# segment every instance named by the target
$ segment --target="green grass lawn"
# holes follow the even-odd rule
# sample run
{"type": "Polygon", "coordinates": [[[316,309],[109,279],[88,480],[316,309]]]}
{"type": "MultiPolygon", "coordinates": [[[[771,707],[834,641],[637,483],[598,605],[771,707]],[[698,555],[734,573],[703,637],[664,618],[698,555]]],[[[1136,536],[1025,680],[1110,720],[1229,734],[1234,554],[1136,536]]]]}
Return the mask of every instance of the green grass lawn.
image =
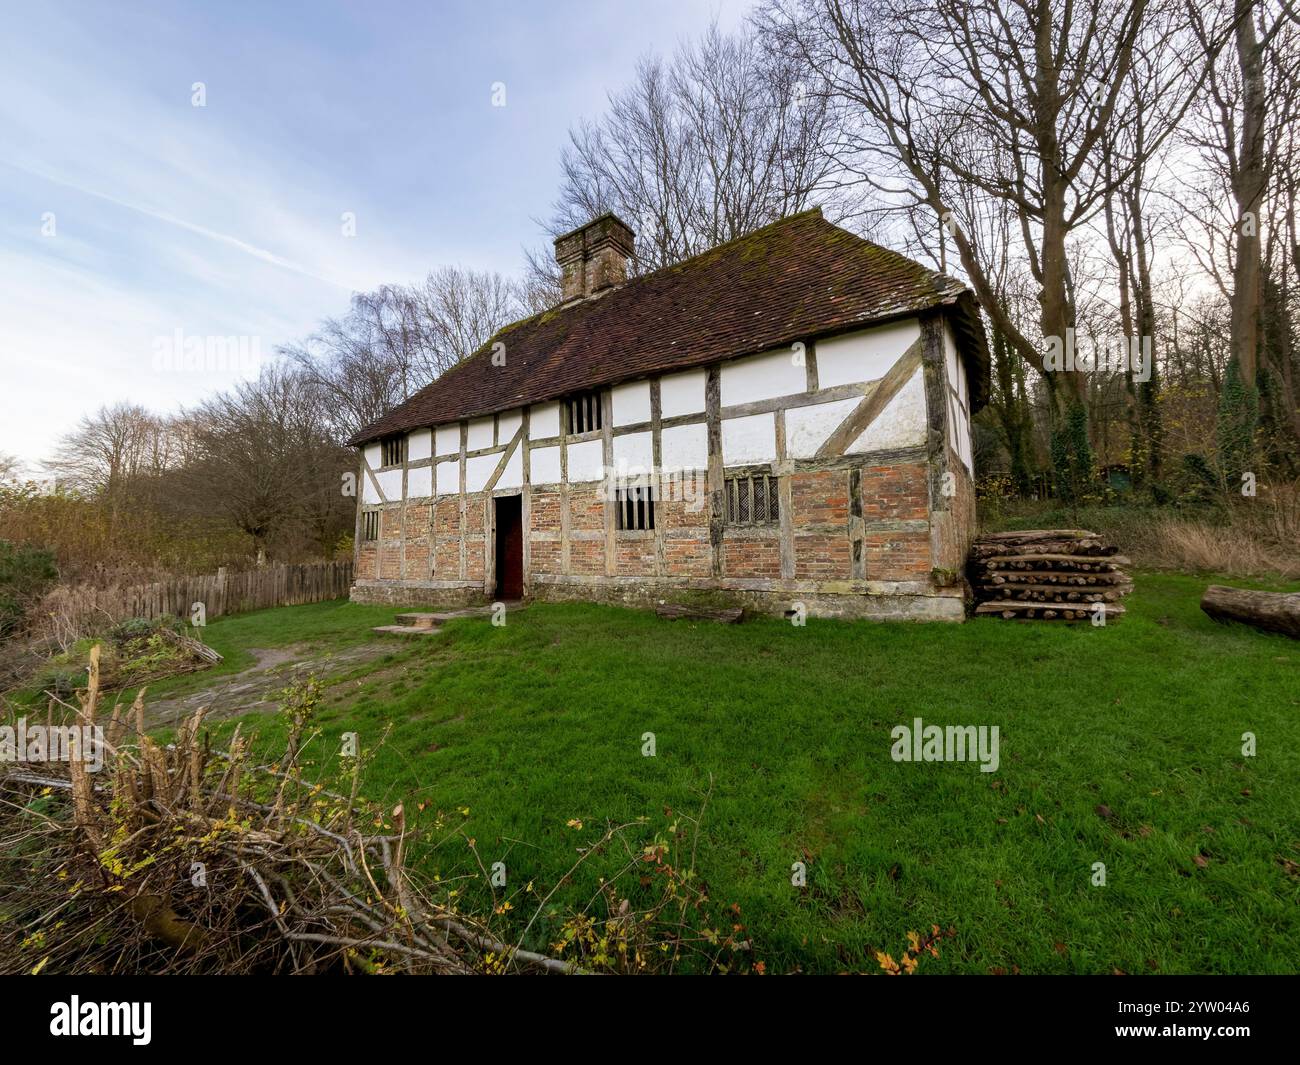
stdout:
{"type": "MultiPolygon", "coordinates": [[[[663,621],[647,613],[587,605],[533,605],[498,626],[467,619],[328,685],[310,774],[334,772],[340,733],[356,730],[366,746],[393,729],[371,766],[364,795],[416,811],[426,867],[444,877],[482,878],[464,837],[432,825],[440,810],[475,839],[483,863],[505,862],[511,890],[533,880],[542,892],[556,884],[607,822],[648,817],[647,836],[678,812],[695,813],[712,782],[696,862],[719,908],[735,903],[767,971],[875,970],[874,950],[899,953],[907,930],[952,925],[957,933],[922,972],[1294,972],[1300,969],[1300,875],[1300,794],[1300,643],[1205,619],[1196,605],[1206,578],[1139,574],[1127,617],[1104,628],[1018,624],[982,619],[961,626],[756,620],[737,626],[663,621]],[[890,729],[917,716],[934,725],[999,725],[1002,765],[990,775],[974,764],[893,762],[890,729]],[[808,887],[791,886],[791,864],[807,863],[808,887]],[[1257,736],[1257,756],[1242,756],[1244,732],[1257,736]],[[641,754],[645,732],[656,734],[656,756],[641,754]],[[1090,884],[1097,862],[1106,864],[1106,887],[1090,884]]],[[[364,638],[392,609],[331,602],[218,620],[206,632],[234,670],[250,648],[302,643],[328,647],[364,638]]],[[[613,854],[583,866],[552,902],[580,909],[624,857],[613,854]]],[[[249,717],[267,751],[283,736],[277,717],[249,717]]],[[[524,944],[546,949],[555,924],[543,918],[524,944]]],[[[521,926],[533,907],[516,903],[521,926]]]]}

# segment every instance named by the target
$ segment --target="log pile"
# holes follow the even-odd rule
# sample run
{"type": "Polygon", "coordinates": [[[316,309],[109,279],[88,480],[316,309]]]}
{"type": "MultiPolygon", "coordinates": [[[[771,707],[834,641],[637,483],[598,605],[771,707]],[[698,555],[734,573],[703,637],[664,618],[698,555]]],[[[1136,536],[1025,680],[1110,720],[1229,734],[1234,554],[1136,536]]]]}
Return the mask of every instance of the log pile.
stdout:
{"type": "Polygon", "coordinates": [[[969,574],[977,605],[974,613],[1013,620],[1090,621],[1104,612],[1106,622],[1125,613],[1119,600],[1132,590],[1133,584],[1123,568],[1130,562],[1091,531],[1066,529],[1015,531],[987,535],[976,540],[970,552],[969,574]]]}

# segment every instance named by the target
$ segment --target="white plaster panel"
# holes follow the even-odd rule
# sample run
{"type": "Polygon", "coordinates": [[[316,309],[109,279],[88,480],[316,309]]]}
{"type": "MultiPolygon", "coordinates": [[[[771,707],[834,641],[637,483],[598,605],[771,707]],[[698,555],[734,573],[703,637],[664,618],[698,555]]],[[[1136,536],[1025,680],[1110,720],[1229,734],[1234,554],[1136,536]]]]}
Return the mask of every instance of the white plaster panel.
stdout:
{"type": "Polygon", "coordinates": [[[364,455],[366,463],[373,469],[378,469],[382,462],[381,446],[379,443],[368,444],[364,449],[364,455]]]}
{"type": "Polygon", "coordinates": [[[457,494],[460,489],[459,461],[449,461],[436,463],[436,489],[438,495],[457,494]]]}
{"type": "Polygon", "coordinates": [[[819,386],[824,388],[839,385],[873,381],[880,379],[920,335],[919,322],[915,319],[904,320],[864,331],[816,341],[816,357],[819,386]]]}
{"type": "Polygon", "coordinates": [[[603,479],[603,443],[599,440],[592,440],[569,445],[567,451],[567,463],[568,481],[572,483],[594,481],[603,479]]]}
{"type": "Polygon", "coordinates": [[[971,430],[967,415],[964,410],[959,413],[960,427],[958,439],[959,447],[959,455],[968,471],[973,475],[973,444],[971,430]]]}
{"type": "Polygon", "coordinates": [[[530,410],[530,428],[529,435],[531,439],[542,439],[558,436],[560,432],[559,403],[546,403],[532,406],[530,410]]]}
{"type": "Polygon", "coordinates": [[[617,426],[648,422],[651,417],[650,385],[648,381],[640,381],[618,386],[611,390],[612,406],[612,425],[617,426]]]}
{"type": "Polygon", "coordinates": [[[498,444],[505,445],[509,443],[522,425],[522,411],[517,410],[502,413],[498,417],[498,444]]]}
{"type": "Polygon", "coordinates": [[[391,469],[378,472],[376,476],[385,501],[390,502],[400,501],[402,497],[402,469],[391,469]]]}
{"type": "Polygon", "coordinates": [[[703,423],[663,428],[661,432],[661,465],[664,470],[672,471],[688,469],[706,469],[708,464],[708,447],[707,426],[703,423]]]}
{"type": "Polygon", "coordinates": [[[432,432],[426,429],[413,432],[408,435],[407,456],[409,461],[415,461],[431,457],[432,439],[432,432]]]}
{"type": "Polygon", "coordinates": [[[370,476],[366,475],[363,479],[362,496],[363,503],[370,504],[374,504],[382,502],[379,494],[370,476]]]}
{"type": "MultiPolygon", "coordinates": [[[[529,458],[530,484],[553,484],[561,482],[560,446],[530,448],[529,458]]],[[[535,421],[529,423],[535,426],[535,421]]]]}
{"type": "Polygon", "coordinates": [[[458,453],[460,449],[460,424],[454,424],[436,427],[436,454],[442,455],[458,453]]]}
{"type": "Polygon", "coordinates": [[[494,422],[492,417],[471,420],[468,424],[467,450],[472,451],[487,448],[494,446],[493,434],[494,430],[494,422]]]}
{"type": "Polygon", "coordinates": [[[466,491],[470,493],[482,491],[485,487],[500,460],[500,456],[496,454],[474,456],[466,460],[466,491]]]}
{"type": "Polygon", "coordinates": [[[847,450],[853,452],[900,448],[924,445],[926,438],[926,412],[922,369],[918,368],[909,380],[874,421],[847,450]]]}
{"type": "Polygon", "coordinates": [[[613,460],[615,468],[622,476],[650,472],[653,466],[653,434],[649,431],[613,437],[613,460]]]}
{"type": "Polygon", "coordinates": [[[706,408],[705,389],[707,373],[703,370],[694,370],[662,377],[660,382],[661,404],[661,418],[668,418],[704,412],[706,408]]]}
{"type": "Polygon", "coordinates": [[[862,401],[858,397],[845,400],[787,409],[785,416],[787,457],[798,458],[812,458],[833,432],[862,401]]]}
{"type": "Polygon", "coordinates": [[[433,466],[424,466],[408,470],[407,487],[408,498],[418,498],[433,496],[433,466]]]}
{"type": "Polygon", "coordinates": [[[951,440],[952,447],[968,470],[973,473],[973,462],[970,424],[965,409],[958,401],[954,393],[950,391],[948,396],[951,440]]]}
{"type": "Polygon", "coordinates": [[[721,426],[723,461],[725,466],[772,461],[776,459],[775,414],[769,413],[722,420],[721,426]]]}
{"type": "Polygon", "coordinates": [[[510,488],[521,487],[523,483],[523,451],[522,446],[516,448],[511,455],[495,488],[510,488]]]}
{"type": "Polygon", "coordinates": [[[794,365],[794,352],[788,348],[725,363],[721,367],[721,403],[723,407],[806,392],[807,385],[805,365],[794,365]]]}

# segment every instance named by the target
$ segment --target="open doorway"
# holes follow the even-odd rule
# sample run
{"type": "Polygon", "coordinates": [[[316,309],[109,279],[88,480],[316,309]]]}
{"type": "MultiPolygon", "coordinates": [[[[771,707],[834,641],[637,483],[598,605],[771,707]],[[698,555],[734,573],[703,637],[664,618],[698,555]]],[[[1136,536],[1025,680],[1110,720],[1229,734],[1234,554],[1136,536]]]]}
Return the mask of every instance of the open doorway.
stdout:
{"type": "Polygon", "coordinates": [[[495,498],[495,568],[496,582],[495,594],[498,600],[515,600],[523,597],[523,546],[522,523],[522,496],[516,495],[495,498]]]}

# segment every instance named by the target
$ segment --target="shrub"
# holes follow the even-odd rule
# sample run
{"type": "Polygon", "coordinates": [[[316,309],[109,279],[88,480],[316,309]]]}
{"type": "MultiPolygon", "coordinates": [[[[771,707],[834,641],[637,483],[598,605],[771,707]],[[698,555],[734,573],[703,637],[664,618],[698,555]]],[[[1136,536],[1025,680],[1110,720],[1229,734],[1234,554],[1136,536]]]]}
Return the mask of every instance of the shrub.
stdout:
{"type": "Polygon", "coordinates": [[[49,666],[40,673],[36,680],[36,686],[40,691],[49,693],[63,700],[70,700],[78,688],[84,687],[86,680],[86,672],[84,668],[78,668],[69,664],[55,664],[49,666]]]}
{"type": "Polygon", "coordinates": [[[186,626],[182,620],[172,615],[163,615],[153,619],[135,618],[122,621],[108,629],[102,644],[92,638],[79,639],[67,649],[51,658],[33,674],[29,674],[27,683],[36,692],[46,692],[66,700],[86,685],[87,667],[93,649],[98,646],[100,687],[106,691],[138,686],[149,681],[207,667],[206,663],[177,641],[167,638],[168,632],[184,632],[186,626]]]}
{"type": "Polygon", "coordinates": [[[1229,485],[1239,482],[1242,473],[1256,468],[1257,459],[1256,434],[1259,423],[1259,394],[1257,388],[1247,386],[1241,377],[1239,366],[1235,358],[1229,362],[1220,400],[1217,429],[1218,444],[1224,473],[1229,485]]]}
{"type": "Polygon", "coordinates": [[[1088,416],[1086,407],[1076,400],[1068,405],[1063,424],[1053,428],[1049,449],[1057,490],[1062,500],[1071,503],[1081,503],[1095,497],[1097,488],[1095,462],[1088,435],[1088,416]]]}
{"type": "Polygon", "coordinates": [[[31,606],[59,577],[52,552],[45,549],[0,540],[0,639],[10,635],[21,627],[31,606]]]}
{"type": "Polygon", "coordinates": [[[153,619],[143,618],[130,618],[116,624],[108,631],[107,636],[115,645],[125,645],[135,640],[144,640],[164,630],[180,633],[185,631],[186,625],[182,619],[170,614],[165,614],[153,619]]]}
{"type": "Polygon", "coordinates": [[[108,638],[118,645],[123,645],[134,639],[146,638],[154,632],[154,625],[150,619],[142,618],[131,618],[116,624],[108,633],[108,638]]]}

